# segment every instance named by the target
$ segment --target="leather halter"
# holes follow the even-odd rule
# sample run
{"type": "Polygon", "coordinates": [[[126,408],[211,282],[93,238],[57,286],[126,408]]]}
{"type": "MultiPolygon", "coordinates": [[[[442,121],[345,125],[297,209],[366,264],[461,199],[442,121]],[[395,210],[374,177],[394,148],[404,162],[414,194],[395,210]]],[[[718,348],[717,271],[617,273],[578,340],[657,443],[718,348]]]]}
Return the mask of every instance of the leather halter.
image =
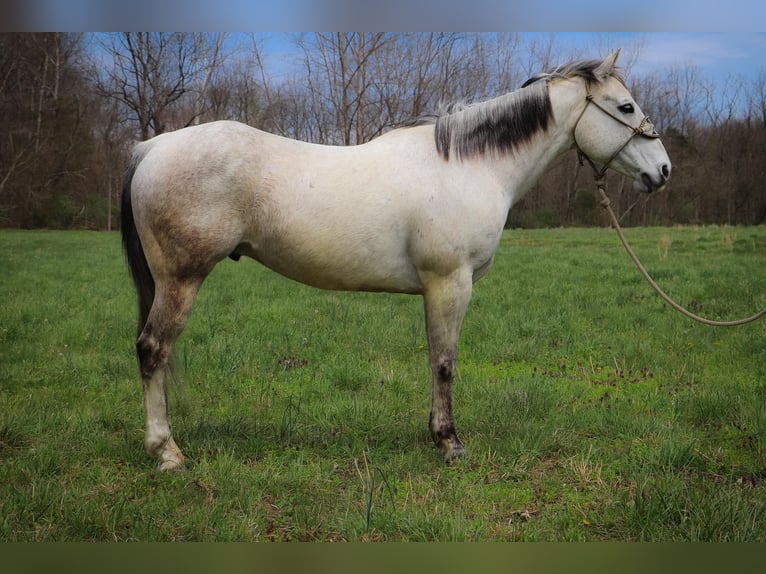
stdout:
{"type": "Polygon", "coordinates": [[[594,99],[594,98],[586,86],[586,104],[577,120],[573,133],[579,161],[583,166],[583,160],[587,160],[594,172],[595,178],[597,182],[602,181],[608,168],[611,163],[636,136],[646,137],[652,139],[656,139],[661,136],[656,130],[649,117],[645,115],[637,126],[633,126],[607,109],[594,99]],[[575,134],[580,120],[589,106],[589,104],[592,104],[617,122],[629,128],[632,132],[628,139],[615,151],[603,165],[599,170],[596,165],[583,151],[577,142],[575,134]]]}

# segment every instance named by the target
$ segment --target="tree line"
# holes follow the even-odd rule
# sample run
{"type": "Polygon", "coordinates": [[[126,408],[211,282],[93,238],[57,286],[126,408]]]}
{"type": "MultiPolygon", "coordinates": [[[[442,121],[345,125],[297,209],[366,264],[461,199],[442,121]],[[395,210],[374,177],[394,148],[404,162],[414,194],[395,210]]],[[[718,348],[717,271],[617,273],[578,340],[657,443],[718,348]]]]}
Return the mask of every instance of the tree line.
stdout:
{"type": "MultiPolygon", "coordinates": [[[[562,47],[554,35],[529,37],[516,33],[309,33],[289,36],[293,58],[279,67],[260,34],[130,32],[126,33],[0,33],[0,227],[112,229],[117,225],[121,182],[131,145],[160,133],[216,119],[232,119],[288,137],[325,144],[348,145],[360,144],[423,114],[435,111],[441,102],[485,99],[516,89],[529,77],[568,60],[595,56],[562,47]]],[[[675,169],[668,191],[654,196],[639,196],[620,175],[609,175],[610,194],[625,225],[706,224],[760,224],[766,222],[766,70],[751,79],[731,76],[721,85],[691,66],[673,66],[649,75],[630,73],[641,52],[640,41],[624,48],[621,60],[631,91],[659,129],[675,169]]],[[[581,168],[574,153],[564,155],[512,212],[508,225],[527,227],[602,224],[589,170],[581,168]]]]}

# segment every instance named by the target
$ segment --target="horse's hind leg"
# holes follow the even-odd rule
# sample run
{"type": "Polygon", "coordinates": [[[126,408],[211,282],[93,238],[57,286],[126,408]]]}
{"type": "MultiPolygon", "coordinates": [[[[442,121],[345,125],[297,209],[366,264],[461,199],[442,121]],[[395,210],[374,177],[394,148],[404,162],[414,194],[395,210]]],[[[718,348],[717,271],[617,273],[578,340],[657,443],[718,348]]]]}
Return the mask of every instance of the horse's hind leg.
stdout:
{"type": "Polygon", "coordinates": [[[145,448],[150,455],[159,459],[160,469],[164,471],[184,469],[184,456],[173,439],[168,411],[167,388],[166,378],[170,359],[175,342],[186,324],[202,280],[175,280],[157,282],[155,289],[155,297],[145,325],[138,338],[136,346],[139,359],[144,392],[145,422],[145,448]]]}
{"type": "Polygon", "coordinates": [[[463,453],[463,446],[457,435],[452,410],[452,388],[456,369],[458,340],[461,326],[472,292],[472,277],[470,271],[460,269],[447,277],[430,277],[425,286],[424,298],[430,362],[433,377],[432,386],[432,404],[429,425],[433,440],[442,451],[446,461],[461,457],[463,453]]]}

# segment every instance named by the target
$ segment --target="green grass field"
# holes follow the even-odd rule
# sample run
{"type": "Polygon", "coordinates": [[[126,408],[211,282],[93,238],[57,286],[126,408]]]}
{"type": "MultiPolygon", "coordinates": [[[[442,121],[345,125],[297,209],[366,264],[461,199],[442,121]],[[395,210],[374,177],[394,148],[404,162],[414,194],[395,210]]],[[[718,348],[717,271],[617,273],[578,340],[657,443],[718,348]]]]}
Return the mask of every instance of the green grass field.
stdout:
{"type": "MultiPolygon", "coordinates": [[[[174,432],[190,461],[186,474],[161,474],[143,451],[142,391],[134,351],[134,296],[116,233],[0,231],[0,541],[499,540],[524,541],[639,540],[766,541],[766,322],[720,330],[693,323],[670,310],[641,279],[610,229],[506,231],[492,272],[476,285],[461,339],[454,415],[468,454],[461,463],[445,466],[429,435],[430,383],[421,298],[395,295],[324,292],[293,283],[248,260],[222,262],[208,279],[176,351],[180,380],[170,392],[174,432]]],[[[712,319],[740,318],[766,306],[766,227],[735,227],[629,229],[626,233],[658,282],[683,304],[712,319]]]]}

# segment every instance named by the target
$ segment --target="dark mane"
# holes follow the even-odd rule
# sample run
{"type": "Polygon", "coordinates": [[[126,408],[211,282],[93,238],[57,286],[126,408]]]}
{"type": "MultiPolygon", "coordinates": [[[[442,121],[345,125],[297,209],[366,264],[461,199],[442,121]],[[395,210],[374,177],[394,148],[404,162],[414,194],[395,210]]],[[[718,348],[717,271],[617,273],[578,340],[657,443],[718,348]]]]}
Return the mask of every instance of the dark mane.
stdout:
{"type": "MultiPolygon", "coordinates": [[[[550,72],[539,74],[526,81],[521,89],[482,103],[470,104],[454,104],[443,107],[434,115],[422,117],[406,125],[435,124],[435,143],[438,151],[446,161],[452,156],[462,159],[466,159],[487,153],[513,153],[521,146],[529,142],[538,134],[546,131],[553,118],[548,89],[549,81],[561,78],[581,77],[589,84],[597,83],[596,69],[602,64],[602,60],[584,60],[572,62],[556,68],[550,72]]],[[[612,76],[625,83],[617,71],[613,71],[612,76]]]]}
{"type": "Polygon", "coordinates": [[[433,123],[435,127],[435,143],[440,154],[447,160],[453,155],[459,159],[466,159],[487,153],[512,153],[520,146],[530,141],[537,133],[547,130],[549,123],[552,119],[552,109],[546,83],[541,83],[529,89],[519,90],[485,102],[474,104],[453,104],[442,109],[436,116],[421,119],[418,123],[433,123]]]}

